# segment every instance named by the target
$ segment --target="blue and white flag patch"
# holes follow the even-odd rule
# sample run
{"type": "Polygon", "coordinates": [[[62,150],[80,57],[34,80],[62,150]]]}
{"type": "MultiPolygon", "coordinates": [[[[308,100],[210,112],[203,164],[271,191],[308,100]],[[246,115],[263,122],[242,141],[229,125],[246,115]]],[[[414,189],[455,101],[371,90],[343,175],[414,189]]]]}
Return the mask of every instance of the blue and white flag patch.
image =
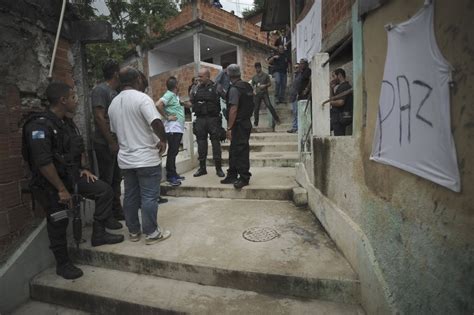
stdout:
{"type": "Polygon", "coordinates": [[[32,139],[45,139],[45,132],[41,130],[35,130],[37,131],[32,131],[32,139]]]}

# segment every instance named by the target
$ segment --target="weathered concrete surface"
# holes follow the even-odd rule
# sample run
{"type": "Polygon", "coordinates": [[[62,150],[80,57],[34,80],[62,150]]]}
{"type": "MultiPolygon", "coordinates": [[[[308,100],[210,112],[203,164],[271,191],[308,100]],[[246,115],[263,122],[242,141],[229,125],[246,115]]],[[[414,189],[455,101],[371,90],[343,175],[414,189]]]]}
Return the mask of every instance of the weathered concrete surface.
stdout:
{"type": "MultiPolygon", "coordinates": [[[[298,152],[298,146],[297,142],[250,142],[250,152],[286,152],[288,151],[293,152],[298,152]]],[[[221,143],[222,151],[228,151],[230,146],[230,142],[221,143]]]]}
{"type": "Polygon", "coordinates": [[[284,297],[259,294],[254,292],[200,285],[193,283],[142,275],[126,272],[87,266],[80,266],[86,272],[83,277],[74,281],[67,281],[56,276],[51,268],[40,275],[33,281],[32,288],[33,297],[43,300],[54,302],[59,299],[68,306],[99,314],[141,314],[174,313],[211,314],[340,314],[363,314],[361,307],[354,305],[346,305],[314,300],[300,300],[284,297]]]}
{"type": "Polygon", "coordinates": [[[297,188],[293,188],[293,201],[295,205],[299,207],[304,206],[308,204],[308,195],[307,190],[301,187],[295,187],[297,188]]]}
{"type": "Polygon", "coordinates": [[[296,134],[282,133],[269,132],[267,133],[252,133],[250,137],[250,141],[253,142],[297,142],[298,138],[296,134]]]}
{"type": "MultiPolygon", "coordinates": [[[[299,160],[299,156],[298,152],[250,152],[250,162],[251,168],[260,167],[294,167],[299,160]]],[[[228,152],[222,152],[222,163],[228,166],[229,156],[228,152]]],[[[209,156],[207,160],[208,164],[207,165],[213,166],[214,162],[212,156],[209,156]]]]}
{"type": "MultiPolygon", "coordinates": [[[[146,246],[143,241],[134,244],[127,239],[124,243],[93,248],[88,243],[81,245],[81,249],[77,251],[71,248],[75,258],[80,263],[179,280],[259,292],[289,295],[350,303],[357,303],[359,296],[359,284],[356,275],[310,211],[299,209],[289,202],[271,201],[183,198],[171,198],[168,203],[159,207],[159,224],[172,232],[171,238],[154,246],[146,246]],[[251,242],[243,238],[243,232],[252,227],[271,227],[280,235],[269,242],[251,242]]],[[[85,239],[89,238],[90,230],[85,230],[85,239]]]]}
{"type": "MultiPolygon", "coordinates": [[[[12,311],[12,315],[32,315],[30,314],[39,315],[51,315],[55,314],[66,315],[86,315],[91,313],[69,308],[68,308],[54,304],[50,304],[36,301],[29,301],[24,304],[13,312],[12,311]]],[[[51,302],[57,303],[57,301],[53,301],[51,302]]]]}
{"type": "Polygon", "coordinates": [[[319,159],[312,183],[319,188],[320,193],[313,202],[318,210],[318,217],[360,276],[363,305],[369,313],[377,314],[398,311],[402,314],[471,314],[474,310],[474,244],[473,232],[474,228],[474,165],[469,163],[474,155],[474,149],[472,145],[474,108],[469,103],[474,97],[473,81],[468,79],[474,72],[474,34],[470,30],[474,28],[474,6],[472,1],[464,0],[458,1],[455,6],[443,1],[435,1],[435,34],[442,53],[455,68],[454,77],[455,86],[451,91],[451,121],[463,187],[461,193],[455,193],[447,189],[396,168],[369,161],[376,121],[387,46],[385,26],[388,22],[399,23],[414,15],[422,6],[424,1],[393,0],[369,14],[364,20],[363,55],[364,61],[363,72],[365,103],[354,106],[354,114],[361,123],[355,137],[331,137],[315,140],[313,151],[319,159]],[[365,293],[369,291],[382,293],[376,297],[365,293]],[[376,312],[378,306],[383,312],[376,312]]]}
{"type": "Polygon", "coordinates": [[[50,266],[54,263],[54,258],[48,247],[49,243],[46,228],[46,221],[43,221],[17,249],[0,269],[0,313],[5,313],[10,312],[17,307],[28,300],[29,296],[29,283],[33,276],[50,266]]]}
{"type": "Polygon", "coordinates": [[[250,169],[252,176],[250,180],[250,185],[240,190],[236,190],[232,185],[225,185],[220,183],[221,178],[217,177],[213,168],[208,167],[208,174],[197,178],[193,177],[193,174],[196,170],[183,174],[186,178],[179,187],[172,187],[167,183],[163,183],[161,187],[162,193],[168,196],[207,197],[214,198],[248,199],[271,200],[291,200],[292,196],[292,189],[298,186],[295,180],[295,170],[291,168],[281,168],[271,167],[259,168],[255,167],[250,169]]]}

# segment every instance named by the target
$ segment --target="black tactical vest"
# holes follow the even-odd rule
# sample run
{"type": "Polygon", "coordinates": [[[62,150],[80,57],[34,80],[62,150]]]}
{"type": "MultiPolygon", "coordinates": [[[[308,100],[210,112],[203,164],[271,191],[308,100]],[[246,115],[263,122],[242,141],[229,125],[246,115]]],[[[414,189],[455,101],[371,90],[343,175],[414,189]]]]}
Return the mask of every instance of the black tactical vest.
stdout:
{"type": "MultiPolygon", "coordinates": [[[[237,88],[239,90],[240,94],[236,120],[238,121],[243,120],[250,119],[253,113],[254,109],[254,100],[253,89],[251,85],[247,82],[240,80],[232,84],[229,90],[233,88],[237,88]]],[[[227,100],[227,112],[229,112],[229,103],[227,100]]]]}
{"type": "Polygon", "coordinates": [[[72,188],[72,181],[77,179],[81,155],[84,150],[84,142],[72,120],[70,125],[53,116],[55,114],[48,112],[34,113],[27,118],[23,126],[22,145],[22,156],[28,163],[33,176],[32,181],[41,186],[48,185],[47,180],[40,175],[38,170],[33,168],[28,147],[25,130],[27,125],[31,122],[47,127],[52,137],[52,146],[53,162],[60,178],[65,182],[69,189],[72,188]]]}
{"type": "Polygon", "coordinates": [[[193,96],[192,105],[192,109],[197,117],[203,116],[207,116],[216,117],[220,115],[221,110],[220,103],[220,99],[215,86],[212,81],[206,86],[199,85],[195,92],[193,96]]]}

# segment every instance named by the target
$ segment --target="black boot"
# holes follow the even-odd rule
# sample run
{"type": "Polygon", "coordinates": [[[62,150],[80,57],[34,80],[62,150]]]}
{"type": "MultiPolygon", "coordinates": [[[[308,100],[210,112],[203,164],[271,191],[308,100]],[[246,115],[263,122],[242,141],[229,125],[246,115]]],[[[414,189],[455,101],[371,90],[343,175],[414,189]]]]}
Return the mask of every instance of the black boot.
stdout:
{"type": "Polygon", "coordinates": [[[112,216],[105,220],[105,226],[107,229],[116,230],[121,229],[123,226],[119,221],[112,216]]]}
{"type": "Polygon", "coordinates": [[[237,181],[237,177],[232,176],[228,174],[224,179],[220,181],[222,185],[223,184],[233,184],[237,181]]]}
{"type": "Polygon", "coordinates": [[[102,245],[107,244],[114,244],[123,242],[124,238],[124,236],[123,235],[119,235],[113,234],[106,232],[104,223],[100,222],[94,221],[93,225],[93,229],[91,239],[91,244],[93,247],[102,245]]]}
{"type": "Polygon", "coordinates": [[[193,176],[196,177],[202,176],[207,174],[206,163],[205,159],[204,161],[200,161],[200,165],[199,169],[195,172],[193,176]]]}
{"type": "Polygon", "coordinates": [[[225,174],[222,169],[221,165],[221,161],[215,161],[216,175],[219,177],[225,177],[225,174]]]}
{"type": "Polygon", "coordinates": [[[61,265],[57,265],[56,270],[57,275],[61,276],[65,279],[70,280],[79,278],[83,275],[83,271],[72,264],[73,263],[69,261],[61,265]]]}

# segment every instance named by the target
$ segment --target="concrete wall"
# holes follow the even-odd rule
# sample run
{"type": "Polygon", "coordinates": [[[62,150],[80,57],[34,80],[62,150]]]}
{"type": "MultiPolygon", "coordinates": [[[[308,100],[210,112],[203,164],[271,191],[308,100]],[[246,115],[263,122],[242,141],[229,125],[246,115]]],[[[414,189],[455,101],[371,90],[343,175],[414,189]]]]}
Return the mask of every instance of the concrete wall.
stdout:
{"type": "Polygon", "coordinates": [[[458,0],[455,5],[446,1],[436,1],[435,14],[435,32],[441,50],[447,59],[456,69],[454,76],[456,85],[451,92],[451,120],[454,139],[456,144],[463,189],[461,193],[456,193],[416,176],[398,169],[369,161],[377,112],[387,44],[384,24],[401,22],[414,15],[422,6],[423,0],[393,0],[379,9],[369,14],[363,24],[363,60],[354,60],[354,64],[363,63],[362,82],[363,90],[357,93],[366,94],[366,101],[356,105],[354,115],[363,122],[355,133],[357,137],[329,137],[314,140],[314,181],[298,179],[309,187],[314,185],[312,208],[360,276],[362,283],[362,302],[368,313],[377,314],[396,312],[403,314],[472,314],[474,310],[474,166],[470,162],[474,156],[473,140],[474,136],[474,108],[471,104],[474,97],[474,84],[471,78],[474,73],[474,19],[474,3],[469,0],[458,0]]]}

